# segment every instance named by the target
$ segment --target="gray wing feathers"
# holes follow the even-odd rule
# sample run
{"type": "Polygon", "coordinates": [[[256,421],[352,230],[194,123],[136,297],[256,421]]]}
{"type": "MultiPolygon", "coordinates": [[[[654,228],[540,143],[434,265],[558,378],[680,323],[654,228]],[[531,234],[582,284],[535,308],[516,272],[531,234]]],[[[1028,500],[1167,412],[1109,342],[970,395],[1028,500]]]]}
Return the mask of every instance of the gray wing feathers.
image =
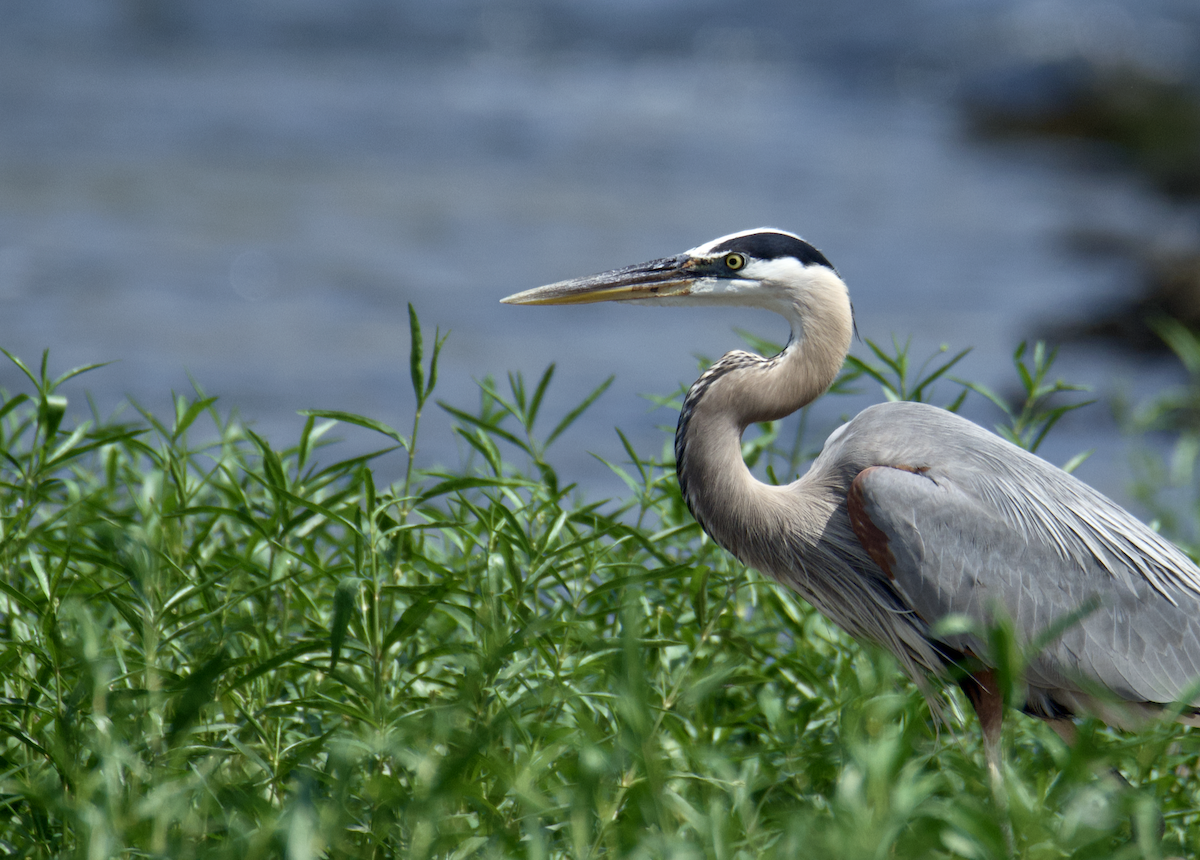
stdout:
{"type": "MultiPolygon", "coordinates": [[[[1039,653],[1028,668],[1028,682],[1034,687],[1085,691],[1089,681],[1131,702],[1174,702],[1200,674],[1200,604],[1191,593],[1169,586],[1171,600],[1130,566],[1120,565],[1121,553],[1112,551],[1102,536],[1077,523],[1065,529],[1062,520],[1048,523],[1026,508],[1018,518],[999,501],[969,492],[945,474],[915,474],[899,469],[873,469],[863,484],[867,515],[887,535],[896,587],[930,626],[949,614],[961,614],[986,624],[994,620],[997,606],[1008,613],[1024,642],[1030,642],[1059,621],[1090,606],[1095,608],[1039,653]]],[[[967,635],[948,643],[984,656],[983,645],[967,635]]]]}
{"type": "MultiPolygon", "coordinates": [[[[997,604],[1007,612],[1026,642],[1055,623],[1089,605],[1098,607],[1045,648],[1029,667],[1027,680],[1034,689],[1087,691],[1097,685],[1129,702],[1174,702],[1200,674],[1200,573],[1181,552],[1104,497],[1064,473],[1014,448],[997,457],[985,448],[948,457],[918,473],[897,468],[874,469],[862,476],[861,489],[869,518],[888,538],[896,585],[927,624],[954,612],[987,624],[997,604]]],[[[966,635],[949,644],[978,651],[982,645],[966,635]]]]}
{"type": "Polygon", "coordinates": [[[1116,582],[1134,592],[1136,583],[1146,581],[1166,599],[1176,604],[1178,590],[1187,590],[1200,597],[1200,570],[1179,550],[1098,492],[1054,467],[1013,447],[1004,459],[974,451],[976,463],[952,465],[942,478],[961,481],[965,488],[1000,511],[1008,524],[1029,540],[1046,540],[1063,561],[1085,566],[1093,562],[1100,565],[1116,582]]]}

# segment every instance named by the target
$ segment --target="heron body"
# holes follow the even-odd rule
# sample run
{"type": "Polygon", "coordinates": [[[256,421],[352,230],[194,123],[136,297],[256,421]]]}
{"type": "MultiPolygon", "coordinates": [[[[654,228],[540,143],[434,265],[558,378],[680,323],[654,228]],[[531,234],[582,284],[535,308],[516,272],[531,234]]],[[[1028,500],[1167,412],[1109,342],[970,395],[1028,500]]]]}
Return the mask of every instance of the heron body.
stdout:
{"type": "Polygon", "coordinates": [[[1067,733],[1071,716],[1089,713],[1119,727],[1133,727],[1183,699],[1182,720],[1199,725],[1195,683],[1200,677],[1200,571],[1181,551],[1106,497],[1065,472],[955,414],[922,403],[886,403],[868,408],[832,434],[806,474],[787,486],[766,485],[753,477],[741,457],[740,438],[750,424],[782,418],[812,401],[829,387],[846,357],[854,327],[846,286],[823,255],[794,234],[764,228],[725,236],[673,257],[519,293],[503,301],[518,304],[553,304],[616,300],[668,305],[740,305],[771,309],[788,319],[792,336],[781,354],[768,358],[741,351],[729,352],[703,374],[686,395],[674,444],[679,482],[687,505],[706,533],[740,560],[789,586],[847,632],[887,648],[919,684],[930,675],[956,675],[979,714],[993,765],[1003,705],[979,631],[1005,613],[1022,645],[1052,632],[1025,668],[1025,710],[1067,733]],[[949,616],[966,616],[977,628],[947,633],[938,624],[949,616]]]}

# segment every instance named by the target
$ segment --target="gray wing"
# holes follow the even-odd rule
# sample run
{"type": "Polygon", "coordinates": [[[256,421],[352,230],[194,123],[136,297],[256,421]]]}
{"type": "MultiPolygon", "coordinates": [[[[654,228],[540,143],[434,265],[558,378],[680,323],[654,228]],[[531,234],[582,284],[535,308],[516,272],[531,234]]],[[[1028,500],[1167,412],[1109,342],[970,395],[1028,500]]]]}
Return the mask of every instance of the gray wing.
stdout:
{"type": "MultiPolygon", "coordinates": [[[[1026,678],[1034,694],[1045,694],[1068,707],[1088,699],[1096,686],[1127,702],[1169,703],[1178,700],[1200,676],[1200,571],[1176,548],[1111,501],[1068,474],[949,413],[891,409],[890,436],[918,433],[923,442],[895,452],[859,452],[860,466],[875,461],[854,476],[851,495],[887,546],[872,553],[913,608],[930,626],[949,614],[961,614],[984,624],[991,622],[995,604],[1003,607],[1026,642],[1084,607],[1096,608],[1046,646],[1030,664],[1026,678]]],[[[948,644],[983,655],[981,644],[966,635],[948,638],[948,644]]],[[[844,444],[853,449],[854,432],[844,444]]]]}

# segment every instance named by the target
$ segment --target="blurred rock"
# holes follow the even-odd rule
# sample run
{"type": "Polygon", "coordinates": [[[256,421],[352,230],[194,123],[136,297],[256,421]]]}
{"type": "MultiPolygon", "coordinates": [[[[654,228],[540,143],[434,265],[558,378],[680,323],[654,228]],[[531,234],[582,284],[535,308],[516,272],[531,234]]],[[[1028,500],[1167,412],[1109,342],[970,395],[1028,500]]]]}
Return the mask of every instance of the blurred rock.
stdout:
{"type": "MultiPolygon", "coordinates": [[[[984,77],[965,89],[963,104],[971,133],[987,141],[1048,140],[1075,145],[1076,163],[1085,166],[1103,165],[1135,171],[1176,204],[1186,216],[1200,197],[1200,83],[1165,77],[1128,64],[1106,64],[1077,57],[1070,60],[1012,68],[984,77]]],[[[1127,236],[1079,234],[1070,238],[1074,250],[1093,259],[1105,255],[1134,263],[1137,274],[1130,299],[1092,317],[1047,326],[1044,335],[1055,340],[1106,339],[1138,351],[1162,351],[1167,348],[1148,321],[1167,315],[1200,332],[1200,229],[1184,245],[1164,250],[1153,241],[1127,236]]]]}
{"type": "Polygon", "coordinates": [[[1164,79],[1130,66],[1106,66],[1076,59],[1009,70],[982,80],[967,88],[964,105],[971,130],[984,139],[1042,137],[1100,144],[1152,181],[1162,192],[1179,199],[1200,198],[1200,86],[1192,82],[1164,79]]]}
{"type": "Polygon", "coordinates": [[[1103,254],[1134,261],[1139,274],[1135,297],[1080,320],[1049,324],[1039,336],[1058,342],[1097,339],[1108,340],[1138,352],[1167,352],[1167,346],[1152,326],[1155,318],[1170,317],[1200,333],[1200,250],[1139,252],[1134,242],[1127,237],[1111,237],[1101,241],[1101,237],[1089,236],[1072,241],[1076,249],[1093,257],[1103,254]]]}

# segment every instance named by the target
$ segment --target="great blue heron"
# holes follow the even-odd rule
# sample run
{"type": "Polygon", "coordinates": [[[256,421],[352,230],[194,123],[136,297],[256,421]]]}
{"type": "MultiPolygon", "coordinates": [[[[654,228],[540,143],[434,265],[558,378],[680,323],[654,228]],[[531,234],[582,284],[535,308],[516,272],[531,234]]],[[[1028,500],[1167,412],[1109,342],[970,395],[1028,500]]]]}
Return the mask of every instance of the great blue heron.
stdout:
{"type": "Polygon", "coordinates": [[[1200,677],[1200,571],[1182,552],[1113,502],[1076,478],[957,415],[923,403],[893,402],[872,406],[832,433],[805,476],[784,487],[755,480],[741,457],[740,438],[750,424],[780,419],[811,402],[829,387],[848,353],[853,327],[848,290],[824,254],[792,233],[760,228],[722,237],[679,255],[518,293],[502,301],[513,304],[567,304],[617,300],[659,305],[752,306],[782,314],[792,329],[784,351],[768,359],[742,351],[729,352],[702,374],[685,397],[674,442],[682,496],[704,531],[739,559],[790,587],[849,633],[887,648],[924,690],[928,674],[956,677],[980,718],[993,785],[999,778],[998,744],[1004,705],[987,647],[977,631],[1007,612],[1019,641],[1026,646],[1064,620],[1075,618],[1031,656],[1024,674],[1023,708],[1071,739],[1075,714],[1090,713],[1115,726],[1133,729],[1183,698],[1182,722],[1200,725],[1194,681],[1200,677]],[[939,620],[962,615],[979,626],[962,626],[939,632],[939,620]]]}

